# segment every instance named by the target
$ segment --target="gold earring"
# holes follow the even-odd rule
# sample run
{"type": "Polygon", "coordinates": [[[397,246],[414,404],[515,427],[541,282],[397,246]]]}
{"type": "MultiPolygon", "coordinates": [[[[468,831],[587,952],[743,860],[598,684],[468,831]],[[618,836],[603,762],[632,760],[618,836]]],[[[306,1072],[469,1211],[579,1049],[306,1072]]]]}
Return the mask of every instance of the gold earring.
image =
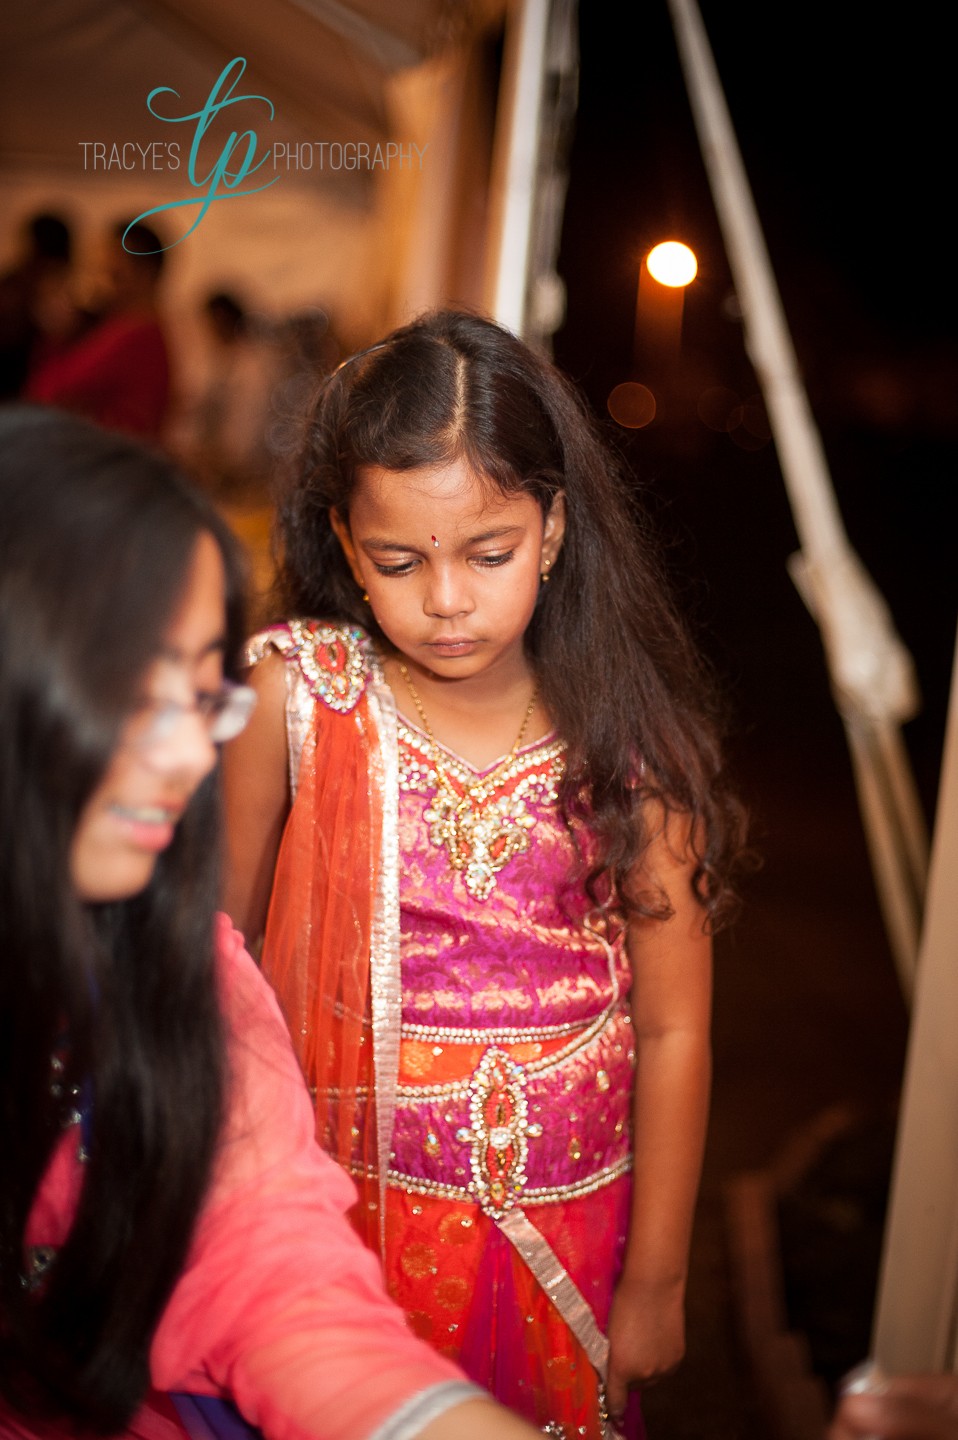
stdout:
{"type": "Polygon", "coordinates": [[[552,562],[548,558],[544,562],[544,569],[540,576],[541,583],[546,583],[550,579],[549,568],[552,562]]]}
{"type": "Polygon", "coordinates": [[[367,592],[363,591],[362,595],[362,599],[364,603],[369,603],[369,596],[367,592]]]}

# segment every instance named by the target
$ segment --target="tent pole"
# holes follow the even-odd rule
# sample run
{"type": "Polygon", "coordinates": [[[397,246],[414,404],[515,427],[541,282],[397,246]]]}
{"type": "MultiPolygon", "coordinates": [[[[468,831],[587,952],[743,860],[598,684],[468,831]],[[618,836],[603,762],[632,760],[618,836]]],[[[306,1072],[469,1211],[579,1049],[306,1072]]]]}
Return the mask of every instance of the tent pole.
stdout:
{"type": "Polygon", "coordinates": [[[491,271],[487,287],[492,317],[520,336],[524,333],[526,314],[540,138],[540,130],[550,8],[550,0],[517,0],[508,10],[505,53],[495,141],[491,271]]]}
{"type": "Polygon", "coordinates": [[[953,880],[958,870],[958,654],[956,650],[927,902],[918,970],[873,1342],[874,1352],[886,1373],[958,1368],[958,1145],[958,1051],[954,1039],[954,1018],[958,1010],[958,969],[955,964],[955,936],[958,931],[958,891],[953,880]]]}
{"type": "Polygon", "coordinates": [[[927,847],[916,789],[898,727],[918,710],[918,700],[911,658],[894,630],[888,610],[847,540],[822,445],[808,402],[754,202],[705,30],[695,0],[669,0],[669,7],[703,155],[744,320],[746,345],[762,390],[801,547],[789,568],[821,631],[832,682],[852,753],[875,875],[890,941],[907,995],[917,959],[918,916],[927,873],[927,847]]]}

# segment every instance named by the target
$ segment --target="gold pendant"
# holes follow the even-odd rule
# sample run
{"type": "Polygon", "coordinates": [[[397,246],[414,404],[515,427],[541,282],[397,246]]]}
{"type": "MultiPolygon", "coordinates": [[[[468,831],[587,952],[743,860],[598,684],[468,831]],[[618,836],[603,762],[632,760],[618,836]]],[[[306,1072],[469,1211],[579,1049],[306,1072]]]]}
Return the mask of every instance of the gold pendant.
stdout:
{"type": "Polygon", "coordinates": [[[488,801],[480,809],[476,796],[468,791],[460,800],[442,786],[423,816],[431,828],[430,833],[433,843],[446,848],[453,868],[462,873],[466,888],[473,897],[480,900],[487,899],[495,884],[495,877],[513,856],[528,849],[528,832],[535,826],[535,818],[529,814],[523,797],[514,792],[488,801]]]}

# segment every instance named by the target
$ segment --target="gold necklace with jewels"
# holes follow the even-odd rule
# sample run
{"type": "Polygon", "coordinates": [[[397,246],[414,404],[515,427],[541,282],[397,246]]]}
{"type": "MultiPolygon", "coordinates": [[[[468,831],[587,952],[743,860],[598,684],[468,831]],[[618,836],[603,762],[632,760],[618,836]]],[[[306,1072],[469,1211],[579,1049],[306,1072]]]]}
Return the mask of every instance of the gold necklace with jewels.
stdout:
{"type": "Polygon", "coordinates": [[[534,688],[511,751],[492,771],[477,777],[473,783],[464,783],[461,794],[442,764],[438,747],[419,695],[404,662],[398,659],[397,664],[409,691],[429,743],[437,784],[436,799],[424,813],[424,818],[430,823],[433,842],[447,849],[453,869],[462,873],[467,890],[477,899],[485,900],[495,885],[495,876],[513,855],[527,848],[529,831],[536,822],[527,810],[523,796],[506,794],[494,798],[496,786],[507,780],[515,762],[538,699],[538,684],[534,688]]]}

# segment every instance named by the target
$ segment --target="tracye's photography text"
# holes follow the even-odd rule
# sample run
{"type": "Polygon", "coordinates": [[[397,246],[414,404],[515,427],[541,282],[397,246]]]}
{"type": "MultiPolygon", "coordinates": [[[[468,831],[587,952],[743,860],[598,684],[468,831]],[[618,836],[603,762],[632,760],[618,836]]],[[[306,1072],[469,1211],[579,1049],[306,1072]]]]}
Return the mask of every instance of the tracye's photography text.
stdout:
{"type": "MultiPolygon", "coordinates": [[[[266,166],[278,172],[409,170],[421,170],[428,145],[419,146],[413,143],[389,142],[383,143],[318,141],[289,143],[275,142],[263,158],[266,166]]],[[[101,171],[178,171],[182,164],[180,143],[155,141],[145,145],[135,142],[80,141],[84,170],[101,171]]]]}

